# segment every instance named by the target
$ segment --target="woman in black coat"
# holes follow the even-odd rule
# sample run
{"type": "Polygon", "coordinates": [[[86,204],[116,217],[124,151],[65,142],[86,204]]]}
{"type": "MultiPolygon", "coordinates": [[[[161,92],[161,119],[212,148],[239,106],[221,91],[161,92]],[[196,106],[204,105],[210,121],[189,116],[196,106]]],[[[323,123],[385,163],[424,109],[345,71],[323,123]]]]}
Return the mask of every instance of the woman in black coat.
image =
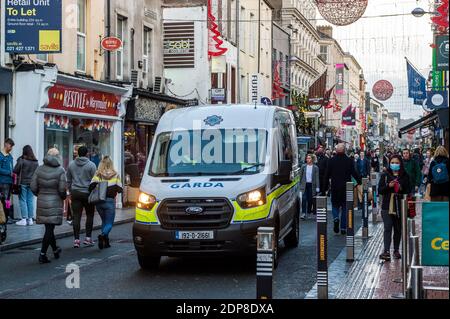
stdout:
{"type": "Polygon", "coordinates": [[[394,248],[394,257],[399,260],[401,257],[399,250],[401,238],[401,200],[404,194],[408,194],[410,189],[410,184],[409,177],[405,170],[402,158],[397,155],[393,155],[390,160],[388,169],[382,175],[378,187],[379,192],[383,197],[381,211],[384,224],[384,252],[380,255],[380,259],[387,261],[391,260],[390,250],[392,239],[392,232],[393,230],[394,248]]]}

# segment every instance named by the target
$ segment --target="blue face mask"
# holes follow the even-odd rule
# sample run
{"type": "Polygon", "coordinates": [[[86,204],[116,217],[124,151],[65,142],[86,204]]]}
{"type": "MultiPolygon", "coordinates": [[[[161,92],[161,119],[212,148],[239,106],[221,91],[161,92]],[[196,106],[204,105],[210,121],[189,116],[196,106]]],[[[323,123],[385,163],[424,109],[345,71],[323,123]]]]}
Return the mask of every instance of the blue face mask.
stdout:
{"type": "Polygon", "coordinates": [[[397,172],[400,170],[401,166],[400,164],[390,164],[390,167],[392,171],[397,172]]]}

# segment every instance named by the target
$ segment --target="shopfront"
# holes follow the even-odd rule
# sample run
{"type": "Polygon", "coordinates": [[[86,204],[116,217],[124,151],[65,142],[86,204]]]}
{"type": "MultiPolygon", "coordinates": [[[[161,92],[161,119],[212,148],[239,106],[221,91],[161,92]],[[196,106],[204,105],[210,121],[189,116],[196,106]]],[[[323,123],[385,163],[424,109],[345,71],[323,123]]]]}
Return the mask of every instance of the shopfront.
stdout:
{"type": "MultiPolygon", "coordinates": [[[[111,157],[118,172],[123,176],[123,128],[125,119],[126,105],[132,94],[132,87],[123,87],[58,73],[57,68],[45,67],[41,69],[30,70],[16,73],[15,87],[21,90],[16,89],[14,111],[11,118],[12,128],[12,137],[16,143],[13,153],[14,158],[19,158],[24,145],[31,145],[40,163],[50,148],[57,148],[60,153],[61,165],[66,169],[75,156],[77,149],[81,146],[86,146],[89,152],[88,156],[97,166],[104,155],[111,157]]],[[[120,207],[120,198],[117,203],[120,207]]]]}
{"type": "Polygon", "coordinates": [[[10,70],[6,69],[0,67],[0,141],[4,141],[5,137],[9,136],[9,128],[8,117],[5,115],[9,113],[9,104],[10,96],[12,93],[12,73],[10,70]]]}

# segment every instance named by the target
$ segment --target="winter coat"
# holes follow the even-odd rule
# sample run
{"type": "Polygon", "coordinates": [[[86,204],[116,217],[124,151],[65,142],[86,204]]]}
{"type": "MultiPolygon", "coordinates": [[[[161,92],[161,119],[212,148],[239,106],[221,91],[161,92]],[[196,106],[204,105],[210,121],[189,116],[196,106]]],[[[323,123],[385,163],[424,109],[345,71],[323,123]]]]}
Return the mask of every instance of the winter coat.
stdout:
{"type": "MultiPolygon", "coordinates": [[[[320,187],[319,169],[317,165],[313,165],[312,176],[312,187],[313,197],[316,196],[317,192],[316,190],[321,188],[320,187]]],[[[307,173],[307,164],[303,164],[300,170],[300,190],[303,194],[304,193],[306,189],[307,179],[306,175],[307,173]]]]}
{"type": "Polygon", "coordinates": [[[46,156],[44,159],[44,164],[38,168],[33,176],[31,183],[31,189],[34,195],[37,196],[37,224],[48,224],[61,225],[63,221],[63,204],[66,197],[66,178],[65,171],[61,166],[57,158],[53,156],[46,156]]]}
{"type": "Polygon", "coordinates": [[[1,152],[0,150],[0,184],[13,184],[13,180],[12,176],[14,164],[13,166],[13,156],[10,154],[5,155],[2,150],[1,152]]]}
{"type": "Polygon", "coordinates": [[[361,158],[357,160],[356,165],[359,175],[364,178],[369,176],[370,172],[370,161],[367,159],[366,158],[362,159],[361,158]]]}
{"type": "Polygon", "coordinates": [[[35,172],[39,165],[37,160],[31,160],[25,159],[21,156],[17,161],[13,171],[18,177],[18,184],[20,185],[29,186],[31,183],[32,178],[35,172]]]}
{"type": "Polygon", "coordinates": [[[89,187],[89,192],[92,192],[93,188],[94,190],[96,186],[99,182],[108,182],[107,194],[107,198],[115,199],[118,193],[122,193],[123,192],[122,183],[119,176],[118,176],[116,172],[112,171],[108,171],[110,172],[105,172],[104,175],[97,173],[93,178],[89,187]]]}
{"type": "Polygon", "coordinates": [[[449,196],[449,192],[450,182],[439,184],[434,183],[432,174],[433,168],[433,167],[439,163],[446,162],[447,170],[448,173],[450,173],[449,160],[448,158],[442,156],[438,156],[431,162],[428,177],[428,181],[431,185],[430,196],[434,197],[435,196],[449,196]]]}
{"type": "Polygon", "coordinates": [[[318,160],[317,165],[319,169],[320,190],[322,193],[326,192],[328,188],[328,184],[326,180],[325,181],[325,177],[327,166],[328,166],[329,158],[324,155],[318,155],[318,160]]]}
{"type": "Polygon", "coordinates": [[[410,179],[410,186],[411,188],[409,193],[414,192],[414,188],[420,186],[421,182],[421,171],[420,167],[418,163],[415,159],[411,159],[407,161],[405,159],[404,164],[405,170],[408,175],[410,179]]]}
{"type": "Polygon", "coordinates": [[[381,209],[387,211],[389,210],[390,201],[391,197],[391,194],[395,193],[394,188],[389,188],[389,183],[398,178],[399,183],[401,187],[399,193],[398,191],[399,196],[397,198],[398,202],[395,204],[399,205],[396,207],[401,207],[402,194],[409,194],[411,186],[410,185],[410,178],[406,172],[402,175],[398,177],[394,176],[388,172],[386,172],[381,175],[380,180],[378,186],[378,191],[381,196],[382,194],[382,205],[381,209]]]}
{"type": "Polygon", "coordinates": [[[378,156],[374,155],[376,156],[372,157],[371,162],[371,168],[373,168],[374,172],[375,172],[379,173],[380,171],[380,161],[378,157],[378,156]]]}
{"type": "Polygon", "coordinates": [[[329,160],[328,165],[325,176],[325,178],[327,181],[331,179],[331,194],[332,204],[335,206],[346,202],[346,183],[352,181],[352,177],[356,180],[359,185],[361,184],[361,178],[355,169],[355,165],[353,160],[344,154],[339,154],[329,160]]]}
{"type": "Polygon", "coordinates": [[[71,163],[68,168],[67,173],[67,177],[68,189],[72,192],[74,191],[84,193],[89,193],[89,187],[90,183],[96,172],[97,168],[95,164],[86,157],[79,157],[71,163]]]}

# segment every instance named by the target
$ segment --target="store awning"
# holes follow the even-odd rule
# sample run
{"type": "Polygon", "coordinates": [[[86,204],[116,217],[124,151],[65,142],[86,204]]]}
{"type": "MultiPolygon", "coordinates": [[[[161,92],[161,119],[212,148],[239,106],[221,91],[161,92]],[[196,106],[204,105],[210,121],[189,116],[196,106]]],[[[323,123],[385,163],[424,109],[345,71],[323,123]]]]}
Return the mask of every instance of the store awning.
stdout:
{"type": "Polygon", "coordinates": [[[404,134],[406,134],[412,130],[419,129],[423,127],[427,126],[433,123],[438,117],[436,110],[428,115],[404,127],[399,129],[399,135],[400,139],[404,134]]]}

